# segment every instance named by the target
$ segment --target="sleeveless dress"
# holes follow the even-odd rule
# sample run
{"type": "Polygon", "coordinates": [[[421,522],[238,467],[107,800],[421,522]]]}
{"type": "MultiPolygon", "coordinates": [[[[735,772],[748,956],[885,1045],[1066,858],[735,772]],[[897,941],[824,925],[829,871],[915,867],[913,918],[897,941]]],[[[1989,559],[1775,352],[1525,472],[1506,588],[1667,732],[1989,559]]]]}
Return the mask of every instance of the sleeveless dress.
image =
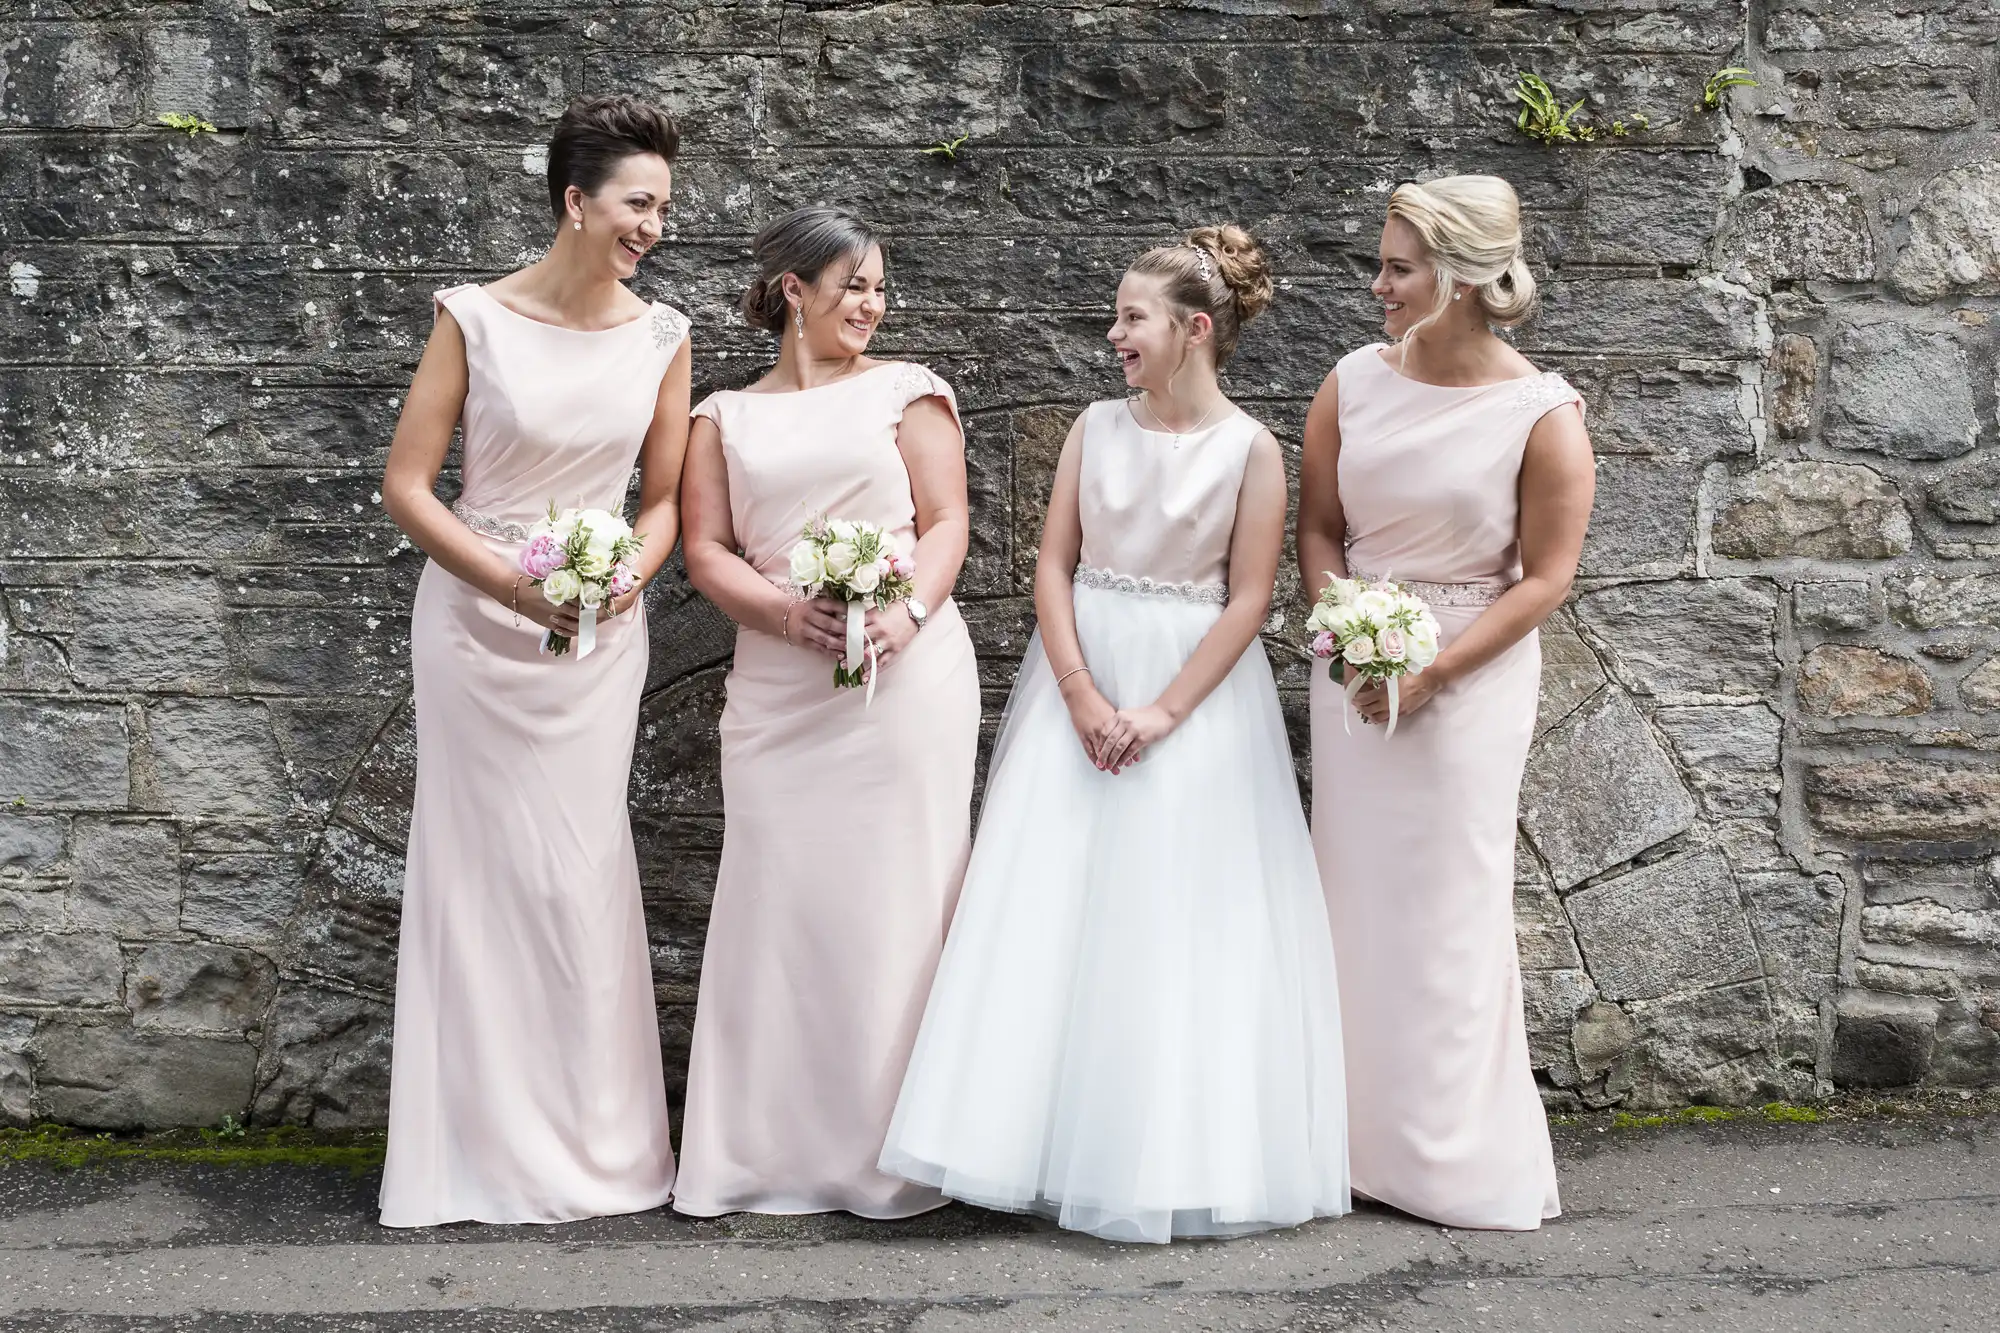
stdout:
{"type": "MultiPolygon", "coordinates": [[[[651,1209],[667,1202],[674,1180],[651,969],[626,795],[648,647],[643,611],[604,622],[590,657],[540,655],[541,629],[431,562],[422,572],[411,622],[418,770],[403,892],[387,1155],[380,1200],[384,1225],[419,1226],[456,1221],[547,1222],[651,1209]]],[[[467,364],[460,519],[513,564],[528,525],[550,504],[619,507],[653,417],[661,379],[688,331],[688,320],[667,305],[608,331],[575,331],[520,316],[476,285],[436,293],[463,331],[467,364]]]]}
{"type": "MultiPolygon", "coordinates": [[[[877,1159],[968,857],[980,705],[974,646],[955,604],[947,599],[880,677],[871,707],[862,689],[833,686],[834,658],[750,628],[739,628],[720,729],[725,836],[699,985],[676,1208],[686,1214],[849,1212],[869,1218],[898,1218],[941,1206],[940,1195],[878,1172],[877,1159]]],[[[925,368],[887,362],[845,379],[792,393],[717,392],[693,410],[717,423],[726,460],[733,527],[747,562],[775,583],[789,587],[789,553],[811,514],[882,524],[913,550],[915,503],[896,433],[907,404],[934,395],[958,414],[951,387],[925,368]]]]}
{"type": "MultiPolygon", "coordinates": [[[[1533,632],[1482,668],[1444,688],[1387,737],[1379,726],[1342,725],[1343,694],[1321,665],[1312,682],[1313,833],[1332,920],[1344,1005],[1354,1192],[1448,1226],[1529,1230],[1560,1212],[1550,1137],[1529,1061],[1512,904],[1518,795],[1538,704],[1539,640],[1533,632]]],[[[1337,364],[1341,442],[1337,483],[1347,526],[1349,573],[1391,577],[1430,603],[1448,647],[1520,574],[1517,526],[1519,476],[1527,435],[1541,416],[1581,397],[1554,373],[1477,387],[1440,387],[1406,378],[1385,361],[1379,344],[1351,353],[1337,364]]]]}
{"type": "MultiPolygon", "coordinates": [[[[1325,909],[1272,673],[1258,642],[1174,733],[1119,775],[1099,771],[1084,755],[1038,633],[1028,647],[1001,729],[968,878],[881,1161],[885,1168],[985,1207],[1050,1213],[1064,1226],[1116,1240],[1164,1242],[1175,1236],[1229,1236],[1348,1211],[1339,1001],[1325,909]]],[[[1240,413],[1184,440],[1141,428],[1123,400],[1096,403],[1085,412],[1079,495],[1082,543],[1073,601],[1080,644],[1097,686],[1115,706],[1148,705],[1166,688],[1222,613],[1240,484],[1259,423],[1240,413]]]]}

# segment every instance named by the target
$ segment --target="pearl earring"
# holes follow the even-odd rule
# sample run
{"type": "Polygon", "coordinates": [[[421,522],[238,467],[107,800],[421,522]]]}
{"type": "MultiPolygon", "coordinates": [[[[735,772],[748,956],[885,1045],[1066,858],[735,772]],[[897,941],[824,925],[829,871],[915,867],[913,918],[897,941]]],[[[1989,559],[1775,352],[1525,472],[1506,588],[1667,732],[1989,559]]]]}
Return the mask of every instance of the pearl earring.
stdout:
{"type": "Polygon", "coordinates": [[[804,328],[802,307],[794,307],[795,322],[797,333],[797,338],[802,341],[804,337],[804,328]]]}
{"type": "Polygon", "coordinates": [[[580,231],[582,230],[582,225],[580,221],[573,222],[574,229],[580,231]]]}
{"type": "Polygon", "coordinates": [[[1463,292],[1456,292],[1452,295],[1454,301],[1462,300],[1463,292]]]}

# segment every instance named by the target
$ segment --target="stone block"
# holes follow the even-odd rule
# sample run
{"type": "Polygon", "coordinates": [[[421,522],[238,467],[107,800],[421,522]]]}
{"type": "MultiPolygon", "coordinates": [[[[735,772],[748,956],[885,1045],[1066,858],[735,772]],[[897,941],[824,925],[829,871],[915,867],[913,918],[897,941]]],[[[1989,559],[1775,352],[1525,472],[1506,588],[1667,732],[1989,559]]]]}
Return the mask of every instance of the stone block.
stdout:
{"type": "Polygon", "coordinates": [[[71,926],[110,932],[125,938],[144,938],[171,935],[178,930],[182,880],[178,831],[165,821],[113,821],[80,818],[73,832],[73,874],[65,910],[71,926]]]}
{"type": "Polygon", "coordinates": [[[38,23],[26,28],[10,28],[0,44],[0,123],[11,127],[124,128],[138,121],[144,98],[145,53],[141,29],[124,25],[87,25],[67,23],[38,23]]]}
{"type": "Polygon", "coordinates": [[[1806,557],[1839,560],[1882,559],[1909,551],[1912,535],[1909,511],[1893,483],[1865,466],[1809,462],[1778,463],[1733,479],[1728,494],[1712,522],[1711,543],[1718,554],[1742,558],[1806,557]]]}
{"type": "Polygon", "coordinates": [[[1844,327],[1833,342],[1830,403],[1825,432],[1829,442],[1843,449],[1874,452],[1901,459],[1930,460],[1956,457],[1973,449],[1978,433],[1971,364],[1956,338],[1894,322],[1844,327]]]}
{"type": "Polygon", "coordinates": [[[1742,356],[1758,351],[1757,316],[1748,294],[1716,284],[1684,280],[1595,278],[1547,282],[1543,288],[1543,310],[1521,342],[1533,348],[1573,349],[1586,354],[1677,348],[1683,356],[1742,356]]]}
{"type": "Polygon", "coordinates": [[[1594,448],[1599,455],[1634,454],[1697,463],[1756,452],[1749,419],[1754,413],[1746,388],[1736,373],[1698,363],[1691,366],[1616,372],[1593,385],[1581,366],[1571,371],[1590,401],[1588,423],[1594,448]]]}
{"type": "Polygon", "coordinates": [[[719,763],[719,717],[723,700],[724,671],[711,668],[648,698],[642,706],[630,796],[634,807],[685,815],[718,815],[722,814],[719,763]]]}
{"type": "Polygon", "coordinates": [[[1654,998],[1665,994],[1746,980],[1761,975],[1761,964],[1740,903],[1734,877],[1725,859],[1715,851],[1699,851],[1643,866],[1617,879],[1570,894],[1567,904],[1590,975],[1606,998],[1617,1001],[1654,998]]]}
{"type": "Polygon", "coordinates": [[[171,811],[182,816],[247,816],[284,814],[292,804],[290,785],[265,705],[250,700],[181,698],[160,701],[149,708],[147,747],[160,794],[171,811]]]}
{"type": "Polygon", "coordinates": [[[130,799],[129,757],[124,709],[114,705],[75,703],[17,697],[0,697],[0,801],[22,799],[39,808],[116,809],[125,807],[130,799]]]}
{"type": "Polygon", "coordinates": [[[1806,772],[1806,805],[1818,827],[1838,837],[1883,842],[1987,840],[2000,825],[2000,770],[1969,768],[1932,761],[1902,760],[1862,760],[1815,766],[1806,772]]]}
{"type": "MultiPolygon", "coordinates": [[[[1601,263],[1649,263],[1693,266],[1703,264],[1730,178],[1720,159],[1707,152],[1633,150],[1602,154],[1590,169],[1593,185],[1587,217],[1592,260],[1601,263]]],[[[1528,205],[1538,224],[1545,215],[1528,205]]]]}
{"type": "Polygon", "coordinates": [[[227,648],[223,642],[219,595],[213,578],[127,568],[95,581],[85,592],[88,611],[69,641],[70,661],[78,681],[88,688],[116,690],[176,690],[221,685],[229,672],[227,648]]]}
{"type": "Polygon", "coordinates": [[[258,1070],[254,1117],[260,1123],[291,1123],[331,1130],[380,1126],[387,1120],[392,1012],[388,1004],[294,979],[284,983],[267,1019],[264,1055],[258,1070]]]}
{"type": "Polygon", "coordinates": [[[157,943],[146,948],[130,965],[125,980],[125,997],[136,1027],[180,1031],[247,1031],[260,1026],[277,986],[277,971],[268,958],[254,952],[206,943],[157,943]]]}
{"type": "Polygon", "coordinates": [[[0,875],[33,875],[51,873],[63,865],[69,821],[61,817],[0,811],[0,875]]]}
{"type": "Polygon", "coordinates": [[[236,854],[193,858],[188,862],[180,925],[188,933],[230,944],[271,947],[281,941],[286,925],[301,903],[305,870],[300,858],[292,855],[236,854]]]}
{"type": "Polygon", "coordinates": [[[1954,576],[1919,572],[1893,578],[1886,583],[1890,613],[1897,621],[1912,628],[1927,630],[1954,627],[1987,627],[2000,625],[2000,573],[1973,573],[1954,576]]]}
{"type": "MultiPolygon", "coordinates": [[[[973,154],[999,131],[1004,105],[1021,77],[1015,53],[978,44],[829,42],[806,57],[769,62],[763,74],[765,137],[786,144],[829,144],[847,148],[863,144],[924,145],[970,135],[973,154]]],[[[1022,106],[1015,113],[1033,118],[1037,109],[1022,106]]],[[[954,168],[948,160],[931,164],[945,172],[954,168]]],[[[1049,72],[1042,64],[1034,77],[1049,72]]]]}
{"type": "Polygon", "coordinates": [[[1933,301],[1955,293],[1989,295],[2000,294],[2000,160],[1989,159],[1953,167],[1927,181],[1909,218],[1910,236],[1890,275],[1904,298],[1919,302],[1933,301]]]}
{"type": "Polygon", "coordinates": [[[1516,883],[1514,894],[1514,910],[1516,941],[1522,967],[1529,972],[1583,968],[1583,963],[1560,898],[1547,883],[1516,883]]]}
{"type": "Polygon", "coordinates": [[[1914,660],[1874,649],[1824,643],[1809,652],[1799,666],[1798,691],[1801,708],[1810,715],[1824,717],[1890,717],[1911,716],[1929,711],[1933,701],[1933,687],[1923,667],[1914,660]]]}
{"type": "Polygon", "coordinates": [[[1539,632],[1542,668],[1536,723],[1537,736],[1562,722],[1607,684],[1608,679],[1595,654],[1576,631],[1574,619],[1566,608],[1551,616],[1539,632]]]}
{"type": "Polygon", "coordinates": [[[303,26],[275,35],[256,75],[266,112],[278,139],[400,139],[414,134],[420,112],[420,75],[428,75],[422,41],[380,37],[359,28],[331,24],[303,26]]]}
{"type": "Polygon", "coordinates": [[[1707,815],[1720,818],[1776,818],[1782,781],[1780,758],[1781,723],[1776,713],[1762,704],[1716,706],[1662,707],[1653,716],[1654,725],[1667,737],[1707,815]]]}
{"type": "Polygon", "coordinates": [[[424,103],[441,137],[459,141],[468,138],[495,140],[509,144],[546,141],[547,132],[577,91],[569,88],[565,74],[566,52],[558,48],[514,41],[437,41],[432,49],[424,87],[424,103]]]}
{"type": "Polygon", "coordinates": [[[8,1051],[0,1051],[0,1126],[13,1127],[25,1127],[32,1122],[34,1111],[32,1066],[24,1054],[8,1051]]]}
{"type": "Polygon", "coordinates": [[[64,894],[57,882],[51,881],[16,881],[0,885],[0,932],[37,932],[60,931],[65,927],[64,894]]]}
{"type": "Polygon", "coordinates": [[[1874,278],[1876,261],[1865,198],[1844,186],[1808,181],[1793,181],[1740,195],[1728,205],[1716,245],[1719,264],[1735,278],[1767,291],[1773,281],[1869,282],[1874,278]]]}
{"type": "Polygon", "coordinates": [[[1798,583],[1793,586],[1794,619],[1798,625],[1827,630],[1853,630],[1866,628],[1876,621],[1871,585],[1861,581],[1837,580],[1824,582],[1798,583]]]}
{"type": "Polygon", "coordinates": [[[1522,973],[1524,1015],[1529,1036],[1531,1063],[1536,1068],[1560,1067],[1573,1059],[1570,1047],[1571,1032],[1578,1012],[1592,1005],[1597,998],[1597,991],[1588,976],[1580,969],[1522,973]]]}
{"type": "MultiPolygon", "coordinates": [[[[1031,47],[1021,55],[1017,90],[1002,112],[1000,134],[1014,142],[1100,145],[1189,144],[1220,139],[1230,119],[1230,73],[1224,55],[1199,48],[1174,45],[1134,46],[1072,41],[1031,47]]],[[[1245,102],[1237,113],[1248,123],[1257,124],[1262,105],[1245,102]]]]}
{"type": "Polygon", "coordinates": [[[1958,682],[1958,699],[1963,706],[1976,712],[1985,713],[2000,711],[2000,656],[1994,656],[1977,666],[1958,682]]]}
{"type": "Polygon", "coordinates": [[[1769,994],[1762,979],[1655,999],[1632,1001],[1623,1006],[1638,1035],[1631,1057],[1633,1089],[1628,1103],[1638,1108],[1686,1106],[1690,1103],[1736,1105],[1771,1099],[1779,1092],[1770,1080],[1769,1053],[1777,1038],[1769,994]]]}
{"type": "Polygon", "coordinates": [[[1931,506],[1939,516],[1954,522],[1984,524],[2000,523],[2000,455],[1988,453],[1969,460],[1947,471],[1929,488],[1928,497],[1931,506]]]}
{"type": "Polygon", "coordinates": [[[1819,356],[1817,346],[1810,337],[1788,332],[1776,338],[1768,363],[1770,389],[1769,420],[1781,439],[1797,439],[1809,433],[1814,419],[1819,356]]]}
{"type": "Polygon", "coordinates": [[[1637,1041],[1638,1032],[1626,1013],[1617,1004],[1594,1003],[1578,1014],[1571,1035],[1572,1052],[1579,1071],[1585,1078],[1595,1078],[1609,1072],[1637,1041]]]}
{"type": "Polygon", "coordinates": [[[1840,938],[1846,889],[1836,875],[1813,876],[1782,871],[1745,873],[1738,876],[1763,963],[1763,971],[1774,987],[1796,1000],[1815,1005],[1832,993],[1839,964],[1840,938]]]}
{"type": "Polygon", "coordinates": [[[1638,710],[1622,692],[1608,689],[1565,723],[1541,737],[1530,754],[1523,781],[1521,824],[1549,867],[1557,888],[1566,890],[1691,827],[1698,809],[1638,710]]]}
{"type": "Polygon", "coordinates": [[[98,1008],[118,1005],[124,961],[115,937],[96,933],[53,933],[45,932],[0,933],[0,1002],[71,1008],[98,1008]]]}
{"type": "Polygon", "coordinates": [[[1700,471],[1693,465],[1630,457],[1609,456],[1598,459],[1595,501],[1582,552],[1580,572],[1586,575],[1635,575],[1662,577],[1681,573],[1688,564],[1693,542],[1700,471]]]}
{"type": "Polygon", "coordinates": [[[226,1115],[244,1116],[251,1098],[256,1051],[247,1041],[136,1031],[125,1026],[49,1023],[38,1034],[31,1049],[40,1106],[48,1117],[68,1124],[108,1130],[159,1129],[180,1126],[213,1126],[226,1115]]]}
{"type": "Polygon", "coordinates": [[[1937,1025],[1937,1003],[1917,997],[1847,991],[1838,998],[1831,1056],[1831,1078],[1838,1087],[1903,1087],[1923,1082],[1930,1069],[1937,1025]]]}
{"type": "Polygon", "coordinates": [[[1926,61],[1906,62],[1864,63],[1837,73],[1833,78],[1830,101],[1840,124],[1856,131],[1903,128],[1933,131],[1972,125],[1978,118],[1977,92],[1982,75],[1978,69],[1965,65],[1926,61]]]}
{"type": "Polygon", "coordinates": [[[1577,617],[1596,641],[1609,649],[1615,675],[1637,693],[1669,697],[1689,695],[1763,697],[1778,680],[1775,635],[1777,592],[1772,583],[1755,579],[1710,579],[1697,581],[1629,584],[1587,593],[1576,602],[1577,617]]]}

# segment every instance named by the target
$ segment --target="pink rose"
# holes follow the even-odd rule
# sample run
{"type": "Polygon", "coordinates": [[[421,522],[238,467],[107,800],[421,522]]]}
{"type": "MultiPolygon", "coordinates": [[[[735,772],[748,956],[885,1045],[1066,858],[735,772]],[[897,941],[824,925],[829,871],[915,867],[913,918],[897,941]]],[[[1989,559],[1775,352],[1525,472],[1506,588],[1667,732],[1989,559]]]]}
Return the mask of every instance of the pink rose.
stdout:
{"type": "Polygon", "coordinates": [[[913,559],[907,556],[897,555],[889,558],[892,572],[899,578],[908,578],[913,577],[916,568],[913,559]]]}
{"type": "Polygon", "coordinates": [[[1315,657],[1328,658],[1334,655],[1337,650],[1336,636],[1330,631],[1322,631],[1315,635],[1311,643],[1311,652],[1315,657]]]}
{"type": "Polygon", "coordinates": [[[614,566],[609,579],[610,592],[615,596],[622,596],[631,591],[637,582],[636,576],[626,563],[620,562],[614,566]]]}
{"type": "Polygon", "coordinates": [[[1377,637],[1377,642],[1382,658],[1392,663],[1398,663],[1407,660],[1408,648],[1404,632],[1399,628],[1391,626],[1383,630],[1377,637]]]}
{"type": "Polygon", "coordinates": [[[523,549],[520,558],[520,564],[523,571],[530,578],[538,581],[544,579],[563,563],[564,554],[563,549],[552,534],[542,533],[532,538],[523,549]]]}

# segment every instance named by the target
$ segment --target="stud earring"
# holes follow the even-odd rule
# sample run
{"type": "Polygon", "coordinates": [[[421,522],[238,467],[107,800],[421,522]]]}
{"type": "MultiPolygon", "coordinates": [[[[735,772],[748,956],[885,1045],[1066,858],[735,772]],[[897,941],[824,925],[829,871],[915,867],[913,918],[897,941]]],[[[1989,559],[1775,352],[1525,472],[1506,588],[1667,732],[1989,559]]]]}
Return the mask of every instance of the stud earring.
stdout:
{"type": "Polygon", "coordinates": [[[1452,295],[1454,301],[1462,300],[1463,292],[1456,292],[1452,295]]]}
{"type": "Polygon", "coordinates": [[[802,308],[796,306],[794,309],[795,323],[797,331],[797,338],[802,341],[804,337],[804,325],[802,308]]]}
{"type": "Polygon", "coordinates": [[[573,228],[578,231],[582,231],[582,225],[580,221],[573,222],[573,228]]]}

